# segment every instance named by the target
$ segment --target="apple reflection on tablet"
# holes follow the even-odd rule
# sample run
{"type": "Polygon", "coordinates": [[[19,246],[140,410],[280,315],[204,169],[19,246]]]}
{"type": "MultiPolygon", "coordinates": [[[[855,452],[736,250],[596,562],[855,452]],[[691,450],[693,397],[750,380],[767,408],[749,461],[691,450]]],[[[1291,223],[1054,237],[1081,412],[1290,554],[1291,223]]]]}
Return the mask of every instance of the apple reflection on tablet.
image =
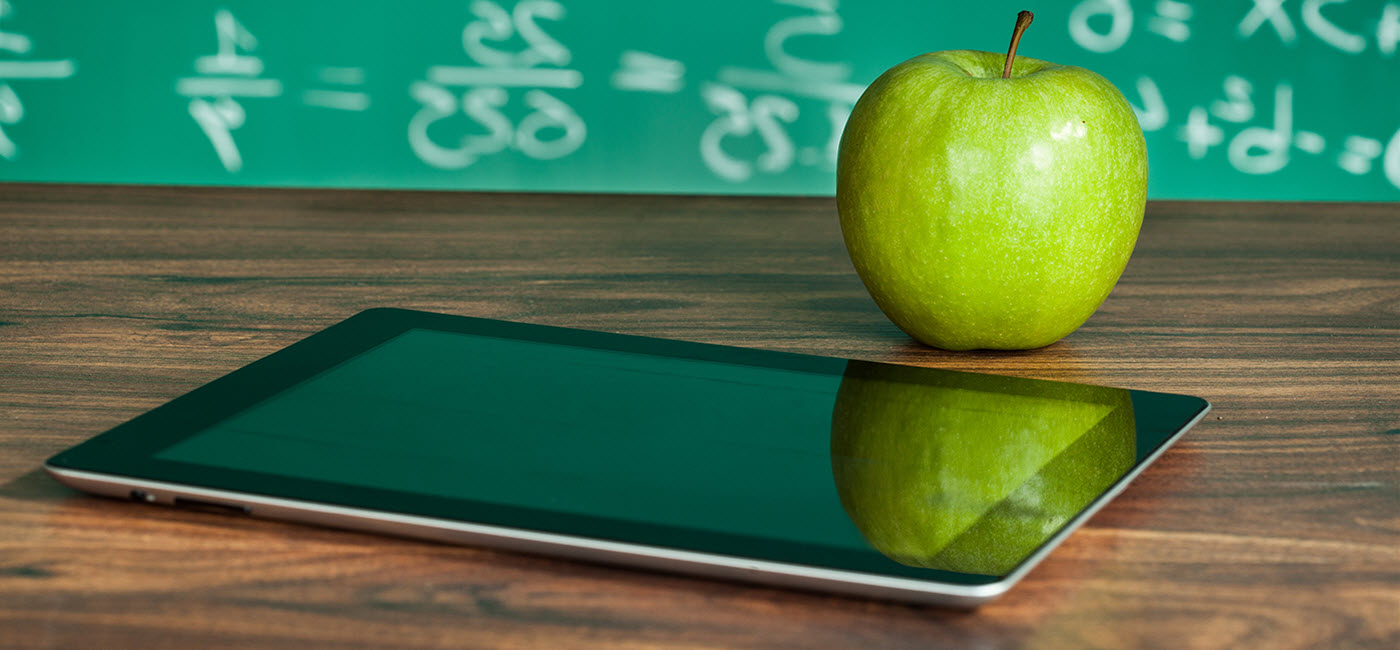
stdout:
{"type": "Polygon", "coordinates": [[[1132,467],[1136,456],[1135,422],[1130,395],[1126,390],[1083,385],[1034,382],[1020,379],[961,373],[929,373],[918,368],[853,361],[841,382],[833,411],[831,445],[834,479],[843,508],[867,541],[879,552],[904,565],[987,575],[1006,575],[1132,467]]]}

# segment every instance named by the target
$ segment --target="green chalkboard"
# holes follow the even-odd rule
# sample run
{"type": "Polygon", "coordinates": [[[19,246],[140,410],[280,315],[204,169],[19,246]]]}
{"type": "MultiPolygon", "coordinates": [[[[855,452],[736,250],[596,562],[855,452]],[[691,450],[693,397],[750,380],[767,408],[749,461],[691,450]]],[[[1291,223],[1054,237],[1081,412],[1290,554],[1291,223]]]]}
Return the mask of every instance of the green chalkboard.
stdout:
{"type": "MultiPolygon", "coordinates": [[[[0,0],[0,180],[37,181],[629,192],[831,194],[834,190],[834,150],[845,119],[862,88],[888,67],[922,52],[944,49],[1004,49],[1018,4],[911,0],[838,4],[837,0],[714,0],[702,4],[642,0],[426,0],[391,3],[356,0],[151,0],[129,4],[102,0],[0,0]]],[[[1396,200],[1400,190],[1400,0],[1254,0],[1250,2],[1084,0],[1040,6],[1020,53],[1101,72],[1138,108],[1149,146],[1152,197],[1396,200]]]]}

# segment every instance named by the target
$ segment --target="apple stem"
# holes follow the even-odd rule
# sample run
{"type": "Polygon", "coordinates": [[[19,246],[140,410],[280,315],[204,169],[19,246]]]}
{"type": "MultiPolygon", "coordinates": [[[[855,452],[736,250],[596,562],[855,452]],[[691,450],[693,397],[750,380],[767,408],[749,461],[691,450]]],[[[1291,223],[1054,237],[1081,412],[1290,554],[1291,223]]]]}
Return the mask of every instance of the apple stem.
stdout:
{"type": "Polygon", "coordinates": [[[1024,32],[1031,23],[1033,19],[1033,14],[1029,11],[1019,11],[1009,47],[1003,71],[1002,78],[1010,78],[1016,51],[1020,40],[1024,32]]]}

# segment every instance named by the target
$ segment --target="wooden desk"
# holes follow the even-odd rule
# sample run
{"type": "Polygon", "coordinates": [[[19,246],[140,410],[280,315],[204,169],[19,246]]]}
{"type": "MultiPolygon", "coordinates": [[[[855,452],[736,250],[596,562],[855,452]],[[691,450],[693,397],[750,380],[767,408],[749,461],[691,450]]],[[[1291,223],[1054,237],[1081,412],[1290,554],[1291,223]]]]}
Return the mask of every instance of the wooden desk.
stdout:
{"type": "Polygon", "coordinates": [[[1393,647],[1400,638],[1400,213],[1398,204],[1324,205],[1161,203],[1151,204],[1136,255],[1114,294],[1082,330],[1048,349],[1022,353],[946,353],[914,345],[886,320],[866,296],[843,251],[833,201],[827,199],[529,195],[0,185],[0,647],[287,647],[687,648],[1084,647],[1393,647]],[[103,500],[76,495],[39,472],[44,458],[364,308],[393,306],[692,340],[1199,394],[1216,405],[1205,421],[1003,599],[972,613],[802,593],[103,500]]]}

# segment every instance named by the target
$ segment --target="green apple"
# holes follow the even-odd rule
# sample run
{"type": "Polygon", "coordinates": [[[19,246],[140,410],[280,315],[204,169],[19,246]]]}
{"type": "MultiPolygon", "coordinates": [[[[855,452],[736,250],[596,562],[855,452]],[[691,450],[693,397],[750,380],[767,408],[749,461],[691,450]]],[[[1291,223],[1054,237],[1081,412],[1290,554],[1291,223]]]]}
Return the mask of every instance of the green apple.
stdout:
{"type": "Polygon", "coordinates": [[[1144,137],[1130,104],[1112,84],[1092,71],[1013,55],[1030,13],[1024,11],[1009,53],[946,51],[921,55],[891,68],[869,86],[853,109],[840,141],[836,194],[845,244],[855,268],[877,305],[895,324],[920,342],[943,349],[1030,349],[1054,343],[1082,325],[1108,296],[1128,262],[1140,229],[1146,201],[1147,163],[1144,137]]]}
{"type": "Polygon", "coordinates": [[[1053,392],[1034,382],[1009,378],[955,375],[947,385],[929,386],[927,375],[915,369],[879,364],[867,364],[843,377],[834,406],[831,443],[834,481],[843,507],[864,538],[878,551],[905,565],[990,575],[1004,575],[1132,467],[1137,451],[1131,395],[1120,389],[1067,385],[1053,392]]]}

